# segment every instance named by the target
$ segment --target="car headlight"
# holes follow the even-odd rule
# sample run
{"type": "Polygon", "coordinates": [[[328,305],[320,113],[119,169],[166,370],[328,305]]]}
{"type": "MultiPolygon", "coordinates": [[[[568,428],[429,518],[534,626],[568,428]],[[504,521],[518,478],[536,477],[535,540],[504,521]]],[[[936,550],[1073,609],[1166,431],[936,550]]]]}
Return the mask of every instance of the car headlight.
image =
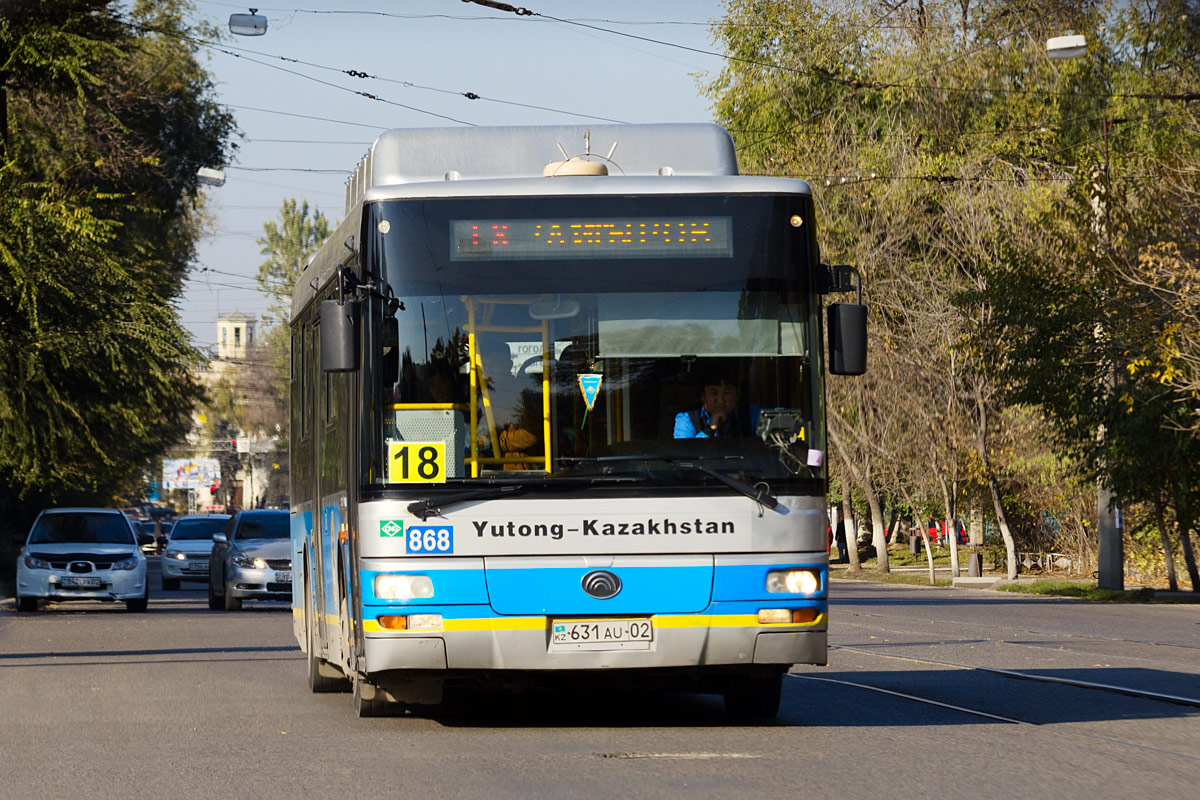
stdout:
{"type": "Polygon", "coordinates": [[[374,583],[376,597],[383,600],[394,600],[405,601],[417,598],[428,598],[434,595],[434,587],[430,577],[422,575],[411,575],[385,574],[376,576],[374,583]]]}
{"type": "Polygon", "coordinates": [[[818,593],[821,588],[821,580],[818,572],[811,570],[797,569],[792,570],[772,572],[768,573],[766,583],[766,590],[771,593],[785,593],[811,595],[818,593]]]}
{"type": "Polygon", "coordinates": [[[30,555],[26,555],[23,560],[26,567],[32,569],[51,569],[50,564],[44,560],[30,555]]]}
{"type": "Polygon", "coordinates": [[[164,552],[163,557],[169,559],[186,560],[186,556],[184,552],[175,550],[168,550],[164,552]]]}
{"type": "Polygon", "coordinates": [[[264,559],[258,558],[251,558],[242,553],[236,553],[231,556],[231,563],[236,566],[242,568],[265,569],[267,565],[264,559]]]}
{"type": "Polygon", "coordinates": [[[131,571],[137,568],[139,561],[138,557],[130,557],[112,565],[112,569],[115,570],[131,571]]]}

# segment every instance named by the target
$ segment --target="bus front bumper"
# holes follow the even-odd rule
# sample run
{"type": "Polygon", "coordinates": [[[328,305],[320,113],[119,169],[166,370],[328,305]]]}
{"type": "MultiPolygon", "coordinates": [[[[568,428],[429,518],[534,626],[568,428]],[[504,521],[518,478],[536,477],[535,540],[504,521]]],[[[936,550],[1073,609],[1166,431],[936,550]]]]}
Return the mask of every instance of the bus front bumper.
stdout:
{"type": "Polygon", "coordinates": [[[735,619],[706,615],[649,618],[653,625],[652,640],[637,649],[561,649],[551,644],[552,617],[495,618],[446,620],[443,630],[413,631],[385,631],[375,619],[366,620],[364,648],[367,673],[395,670],[573,670],[696,668],[755,665],[827,664],[826,616],[823,612],[813,622],[804,625],[748,624],[741,614],[735,619]]]}

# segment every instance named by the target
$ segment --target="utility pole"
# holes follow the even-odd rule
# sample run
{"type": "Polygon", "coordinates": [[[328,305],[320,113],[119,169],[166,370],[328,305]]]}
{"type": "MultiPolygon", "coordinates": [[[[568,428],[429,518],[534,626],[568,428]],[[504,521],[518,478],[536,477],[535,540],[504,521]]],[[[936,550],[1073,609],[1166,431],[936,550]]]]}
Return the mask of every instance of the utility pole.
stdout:
{"type": "MultiPolygon", "coordinates": [[[[1124,566],[1123,535],[1117,501],[1108,481],[1105,464],[1097,478],[1097,532],[1098,542],[1097,565],[1097,583],[1099,589],[1124,590],[1124,566]]],[[[1103,244],[1099,246],[1105,254],[1111,249],[1109,211],[1111,199],[1109,138],[1109,121],[1107,115],[1101,119],[1104,160],[1101,174],[1093,181],[1092,199],[1097,237],[1103,244]]],[[[1101,387],[1104,398],[1111,397],[1116,387],[1115,365],[1108,354],[1103,355],[1101,387]]],[[[1108,349],[1109,336],[1102,321],[1097,324],[1096,337],[1101,353],[1108,349]]],[[[1102,423],[1097,432],[1098,445],[1103,446],[1106,430],[1102,423]]],[[[1107,299],[1101,311],[1101,321],[1108,308],[1107,299]]]]}
{"type": "MultiPolygon", "coordinates": [[[[1124,578],[1123,533],[1120,522],[1120,513],[1106,475],[1107,467],[1103,465],[1097,474],[1097,498],[1096,502],[1098,549],[1097,558],[1097,582],[1099,588],[1124,590],[1124,578]]],[[[1093,229],[1099,240],[1105,243],[1098,248],[1107,252],[1110,246],[1109,205],[1110,201],[1109,128],[1110,122],[1106,111],[1101,120],[1104,157],[1101,174],[1094,176],[1092,183],[1093,229]]],[[[1052,38],[1046,42],[1049,58],[1059,60],[1085,57],[1087,51],[1086,36],[1076,34],[1052,38]]],[[[1115,391],[1115,365],[1107,355],[1103,355],[1102,375],[1100,389],[1106,399],[1115,391]]],[[[1095,329],[1098,351],[1107,350],[1108,337],[1103,320],[1104,308],[1095,329]]],[[[1102,448],[1106,430],[1102,423],[1097,431],[1097,445],[1102,448]]]]}

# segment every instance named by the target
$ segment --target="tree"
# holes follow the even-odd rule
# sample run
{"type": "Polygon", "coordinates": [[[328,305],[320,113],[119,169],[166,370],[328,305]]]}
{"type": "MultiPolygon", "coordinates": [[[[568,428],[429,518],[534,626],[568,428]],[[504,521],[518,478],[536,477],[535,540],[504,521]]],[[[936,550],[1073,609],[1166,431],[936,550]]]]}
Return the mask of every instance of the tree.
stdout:
{"type": "Polygon", "coordinates": [[[19,510],[4,521],[19,532],[34,504],[65,502],[105,504],[140,481],[143,468],[190,427],[190,411],[202,393],[191,372],[201,362],[171,303],[178,295],[198,234],[199,199],[195,175],[198,166],[224,162],[234,123],[212,98],[212,84],[181,35],[181,2],[137,3],[126,19],[116,3],[91,0],[9,3],[0,12],[0,125],[4,150],[0,181],[0,383],[0,507],[19,510]]]}
{"type": "Polygon", "coordinates": [[[290,372],[290,336],[288,328],[294,285],[303,269],[324,244],[335,227],[318,208],[310,211],[308,201],[291,198],[283,200],[278,221],[264,223],[264,236],[256,240],[261,248],[261,254],[268,257],[259,267],[257,278],[260,287],[271,299],[268,315],[264,321],[268,327],[262,338],[270,350],[280,391],[286,395],[290,372]]]}
{"type": "MultiPolygon", "coordinates": [[[[1107,464],[1111,476],[1155,475],[1156,485],[1197,486],[1152,470],[1153,454],[1116,431],[1144,412],[1155,431],[1181,424],[1157,406],[1148,380],[1126,381],[1109,397],[1095,391],[1104,369],[1141,362],[1149,373],[1168,374],[1182,329],[1164,325],[1164,309],[1130,281],[1140,244],[1195,237],[1195,111],[1178,103],[1168,115],[1160,104],[1195,96],[1197,23],[1186,2],[1085,4],[968,0],[954,4],[861,2],[838,4],[735,0],[713,33],[733,59],[708,87],[717,120],[733,132],[743,171],[802,177],[815,184],[824,257],[859,264],[871,302],[872,369],[883,369],[896,383],[874,382],[851,395],[831,380],[831,442],[877,441],[879,409],[925,423],[889,457],[889,470],[906,484],[887,488],[913,506],[942,505],[951,525],[961,498],[985,491],[999,520],[1025,505],[1014,493],[1034,482],[1015,470],[1036,461],[1006,461],[992,443],[1011,440],[1005,426],[1027,415],[1009,412],[1026,403],[1051,424],[1056,455],[1094,481],[1107,464]],[[1068,30],[1105,31],[1089,62],[1053,65],[1043,52],[1046,38],[1068,30]],[[1106,170],[1097,194],[1097,152],[1103,149],[1103,164],[1122,167],[1128,179],[1118,184],[1106,170]],[[891,393],[922,398],[899,412],[891,393]],[[1103,340],[1095,336],[1096,320],[1112,321],[1103,340]],[[1095,433],[1101,425],[1114,433],[1099,443],[1095,433]]],[[[1193,515],[1190,487],[1173,499],[1184,537],[1193,515]]],[[[1005,537],[1012,571],[1018,532],[1005,537]]]]}

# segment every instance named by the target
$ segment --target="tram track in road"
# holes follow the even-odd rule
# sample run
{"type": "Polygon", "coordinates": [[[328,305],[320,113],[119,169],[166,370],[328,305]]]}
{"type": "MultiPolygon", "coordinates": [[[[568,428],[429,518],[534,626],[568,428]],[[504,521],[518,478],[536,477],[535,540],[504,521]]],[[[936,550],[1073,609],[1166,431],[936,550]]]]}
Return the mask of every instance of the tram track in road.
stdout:
{"type": "MultiPolygon", "coordinates": [[[[1053,733],[1107,743],[1153,753],[1171,756],[1200,763],[1200,757],[1120,739],[1076,731],[1066,730],[1059,727],[1010,717],[894,690],[848,680],[804,674],[789,673],[788,677],[798,679],[845,686],[878,693],[994,721],[1029,727],[1053,733]]],[[[861,651],[874,656],[904,658],[905,657],[861,651]]],[[[912,659],[928,661],[928,659],[912,659]]],[[[837,649],[852,649],[841,647],[837,649]]]]}
{"type": "Polygon", "coordinates": [[[893,653],[881,653],[870,648],[830,644],[829,649],[834,650],[841,650],[883,658],[896,659],[983,672],[1015,679],[1068,686],[1181,705],[1200,708],[1200,699],[1145,690],[1135,688],[1032,673],[945,660],[893,653]]]}
{"type": "MultiPolygon", "coordinates": [[[[1177,667],[1182,662],[1152,658],[1142,655],[1126,655],[1106,652],[1098,655],[1095,651],[1070,648],[1061,643],[1048,640],[1043,642],[1027,641],[1013,641],[1005,639],[983,637],[978,639],[964,640],[943,640],[935,644],[947,645],[983,643],[1035,649],[1053,649],[1058,652],[1094,657],[1101,655],[1107,659],[1116,659],[1177,667]]],[[[924,635],[925,632],[881,627],[870,625],[843,622],[841,624],[878,632],[901,635],[924,635]]],[[[1108,637],[1097,640],[1104,641],[1126,643],[1142,643],[1135,640],[1124,640],[1108,637]]],[[[897,641],[888,643],[893,646],[917,646],[917,643],[909,643],[897,641]]]]}

